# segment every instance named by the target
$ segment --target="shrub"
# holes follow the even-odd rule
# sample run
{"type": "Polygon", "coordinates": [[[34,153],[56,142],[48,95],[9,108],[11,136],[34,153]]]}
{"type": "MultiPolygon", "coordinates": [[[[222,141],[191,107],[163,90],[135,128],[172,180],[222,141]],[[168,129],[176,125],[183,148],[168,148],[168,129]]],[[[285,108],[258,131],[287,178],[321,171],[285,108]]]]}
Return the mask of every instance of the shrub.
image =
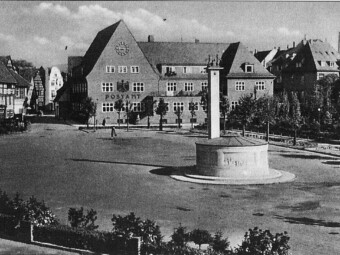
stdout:
{"type": "Polygon", "coordinates": [[[268,230],[263,231],[257,227],[253,229],[249,229],[249,234],[247,231],[245,234],[244,239],[240,247],[236,249],[236,254],[243,255],[260,255],[264,254],[269,255],[288,255],[288,251],[290,248],[288,242],[290,238],[287,234],[287,232],[282,233],[278,233],[274,235],[268,230]]]}
{"type": "Polygon", "coordinates": [[[186,247],[187,243],[188,242],[190,237],[188,231],[187,233],[186,228],[181,225],[179,227],[174,230],[174,232],[171,237],[172,238],[171,242],[177,247],[186,247]]]}
{"type": "Polygon", "coordinates": [[[191,242],[192,240],[195,244],[199,245],[199,249],[200,249],[202,244],[206,244],[211,242],[212,240],[211,234],[206,230],[196,229],[195,229],[189,233],[189,238],[191,242]]]}
{"type": "Polygon", "coordinates": [[[119,215],[118,216],[113,214],[112,220],[113,228],[112,233],[116,236],[120,236],[127,240],[134,236],[135,237],[142,237],[142,245],[141,249],[145,252],[152,252],[160,245],[162,238],[159,226],[154,223],[156,222],[146,219],[148,220],[143,221],[132,212],[128,215],[123,217],[119,215]]]}
{"type": "Polygon", "coordinates": [[[211,254],[214,254],[214,252],[218,254],[230,254],[230,251],[228,250],[230,243],[226,237],[224,240],[222,232],[218,231],[219,232],[216,232],[210,244],[209,245],[209,249],[211,254]]]}
{"type": "Polygon", "coordinates": [[[98,228],[98,225],[94,225],[96,224],[94,223],[97,219],[97,212],[92,209],[91,209],[87,211],[87,215],[84,215],[83,207],[81,207],[81,208],[77,210],[76,208],[70,208],[68,212],[68,220],[70,221],[71,227],[77,227],[84,228],[90,230],[94,230],[98,228]]]}
{"type": "Polygon", "coordinates": [[[13,199],[10,199],[6,193],[0,190],[0,213],[14,216],[14,218],[18,225],[21,220],[29,221],[34,224],[38,225],[42,225],[57,224],[58,222],[55,216],[45,204],[44,201],[40,202],[33,196],[30,197],[28,201],[23,201],[18,192],[13,199]]]}

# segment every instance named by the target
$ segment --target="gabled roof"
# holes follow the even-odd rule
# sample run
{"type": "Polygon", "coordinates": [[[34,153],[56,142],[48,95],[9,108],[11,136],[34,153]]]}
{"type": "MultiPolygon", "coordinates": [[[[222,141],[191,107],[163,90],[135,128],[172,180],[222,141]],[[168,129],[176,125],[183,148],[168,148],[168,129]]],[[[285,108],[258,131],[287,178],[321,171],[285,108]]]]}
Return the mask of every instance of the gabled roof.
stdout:
{"type": "Polygon", "coordinates": [[[222,58],[222,66],[224,66],[228,77],[232,78],[233,77],[240,77],[244,78],[257,77],[263,77],[274,78],[275,76],[267,71],[261,64],[248,50],[241,42],[231,44],[225,52],[222,58]],[[250,73],[246,73],[244,68],[247,63],[254,66],[254,72],[250,73]]]}
{"type": "Polygon", "coordinates": [[[122,19],[114,24],[100,31],[96,36],[89,48],[85,54],[81,64],[81,66],[83,69],[83,75],[86,76],[90,73],[99,58],[106,46],[113,34],[116,30],[119,25],[122,21],[122,19]]]}
{"type": "Polygon", "coordinates": [[[16,81],[17,82],[16,86],[19,87],[23,87],[28,88],[32,86],[29,82],[20,75],[13,70],[14,69],[9,69],[9,71],[16,81]]]}
{"type": "Polygon", "coordinates": [[[255,57],[261,62],[264,60],[271,51],[269,50],[265,51],[259,51],[254,54],[255,57]]]}
{"type": "MultiPolygon", "coordinates": [[[[178,42],[138,42],[138,44],[147,59],[154,69],[159,73],[158,65],[197,66],[206,66],[209,61],[209,55],[211,59],[215,59],[217,54],[221,59],[221,63],[225,70],[230,75],[255,76],[262,76],[272,77],[273,75],[269,73],[249,51],[240,42],[236,43],[200,43],[178,42]],[[247,74],[242,69],[242,64],[247,62],[253,64],[256,72],[247,74]]],[[[178,74],[173,78],[179,79],[183,78],[190,79],[196,78],[197,79],[206,79],[208,74],[195,74],[193,78],[187,74],[184,75],[178,74]]],[[[167,79],[171,79],[171,77],[167,77],[167,79]]]]}
{"type": "Polygon", "coordinates": [[[288,67],[283,70],[283,72],[293,72],[297,71],[296,63],[302,63],[302,67],[297,70],[304,72],[329,71],[339,72],[338,66],[335,64],[340,57],[340,54],[335,51],[329,43],[323,41],[318,39],[314,40],[302,41],[297,46],[294,51],[297,55],[291,62],[290,60],[288,67]],[[320,61],[325,62],[333,62],[334,66],[332,67],[327,64],[325,66],[321,66],[320,61]]]}
{"type": "Polygon", "coordinates": [[[157,65],[177,65],[192,66],[196,65],[198,66],[207,65],[209,61],[209,54],[212,60],[215,58],[217,54],[221,57],[223,53],[228,47],[231,44],[227,43],[201,43],[179,42],[138,42],[138,45],[141,49],[145,56],[153,67],[157,67],[157,65]]]}
{"type": "Polygon", "coordinates": [[[340,59],[340,55],[328,42],[324,42],[320,40],[316,39],[317,40],[312,40],[308,41],[308,44],[310,48],[310,51],[313,57],[316,69],[319,71],[338,71],[338,69],[337,65],[334,65],[334,67],[326,66],[322,66],[317,62],[320,61],[330,61],[335,63],[340,59]]]}
{"type": "Polygon", "coordinates": [[[2,61],[0,59],[0,82],[3,83],[7,83],[16,84],[17,82],[11,74],[10,72],[2,61]]]}

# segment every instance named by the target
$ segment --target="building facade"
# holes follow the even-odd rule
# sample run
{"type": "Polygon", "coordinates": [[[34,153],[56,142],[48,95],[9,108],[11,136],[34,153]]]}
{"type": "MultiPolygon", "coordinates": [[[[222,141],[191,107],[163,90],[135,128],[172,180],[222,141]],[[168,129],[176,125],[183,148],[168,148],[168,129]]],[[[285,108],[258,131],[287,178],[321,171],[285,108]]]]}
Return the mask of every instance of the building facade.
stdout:
{"type": "Polygon", "coordinates": [[[45,110],[50,111],[54,111],[54,99],[55,99],[57,95],[57,91],[63,86],[63,77],[59,68],[56,67],[46,68],[45,73],[45,110]]]}
{"type": "Polygon", "coordinates": [[[271,72],[277,76],[275,84],[275,89],[277,92],[285,90],[288,91],[306,91],[306,92],[314,90],[314,86],[318,80],[330,74],[334,74],[339,76],[339,71],[338,60],[340,59],[340,55],[330,44],[319,39],[309,40],[304,39],[295,47],[285,51],[276,58],[271,61],[270,68],[271,72]]]}
{"type": "Polygon", "coordinates": [[[17,83],[16,81],[7,68],[5,64],[1,61],[0,62],[0,122],[4,120],[5,119],[10,118],[14,116],[14,105],[15,91],[15,87],[17,83]]]}
{"type": "MultiPolygon", "coordinates": [[[[129,121],[142,123],[146,123],[145,104],[150,101],[158,101],[161,97],[168,105],[168,112],[164,118],[166,123],[176,123],[178,118],[176,112],[181,111],[181,123],[197,122],[202,123],[206,120],[205,110],[200,104],[202,91],[208,86],[208,75],[205,69],[210,60],[218,58],[223,69],[221,73],[220,89],[233,105],[237,105],[239,97],[249,93],[259,96],[266,94],[273,95],[273,82],[274,76],[267,71],[242,43],[201,43],[196,40],[192,43],[184,42],[156,42],[153,36],[149,36],[147,42],[137,42],[123,21],[119,21],[99,32],[83,58],[80,65],[72,69],[72,77],[70,81],[70,100],[73,113],[80,112],[82,100],[89,96],[97,105],[96,118],[100,124],[105,118],[106,123],[117,123],[118,113],[114,108],[115,102],[121,99],[132,108],[133,114],[129,121]],[[191,120],[189,103],[195,103],[195,120],[191,120]]],[[[158,123],[160,116],[151,116],[151,123],[158,123]]],[[[124,112],[121,116],[126,119],[124,112]]]]}

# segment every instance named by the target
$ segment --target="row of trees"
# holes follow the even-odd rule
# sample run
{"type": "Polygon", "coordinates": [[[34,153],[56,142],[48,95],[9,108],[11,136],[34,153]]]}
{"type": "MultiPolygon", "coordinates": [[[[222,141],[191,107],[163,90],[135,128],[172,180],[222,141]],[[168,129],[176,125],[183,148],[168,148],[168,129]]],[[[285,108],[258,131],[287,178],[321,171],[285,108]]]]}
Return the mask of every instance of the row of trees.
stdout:
{"type": "MultiPolygon", "coordinates": [[[[307,134],[311,137],[320,135],[320,131],[327,131],[335,134],[335,127],[338,123],[340,115],[340,103],[339,99],[340,83],[338,76],[334,75],[329,75],[318,81],[311,92],[284,92],[271,96],[264,96],[257,99],[251,95],[245,95],[240,98],[236,107],[231,109],[227,98],[221,95],[220,98],[220,108],[221,116],[224,120],[224,131],[227,118],[228,124],[241,126],[243,135],[246,128],[250,128],[258,130],[265,130],[267,134],[267,141],[269,136],[269,128],[278,132],[288,134],[293,133],[294,138],[293,143],[296,144],[296,140],[297,132],[300,130],[307,134]]],[[[201,105],[208,109],[208,102],[207,91],[204,91],[201,96],[201,105]]]]}
{"type": "MultiPolygon", "coordinates": [[[[226,123],[242,126],[243,135],[246,127],[258,129],[265,129],[267,134],[268,140],[270,126],[275,130],[285,133],[294,132],[294,144],[296,141],[296,136],[301,127],[303,131],[309,131],[312,136],[318,134],[321,130],[334,132],[334,128],[340,116],[340,102],[339,98],[340,88],[340,81],[337,75],[328,75],[318,81],[311,92],[284,92],[271,96],[264,96],[257,99],[251,95],[245,95],[240,98],[236,107],[231,109],[228,98],[220,94],[220,112],[223,119],[224,127],[224,132],[226,129],[226,123]]],[[[150,98],[144,102],[145,107],[144,114],[148,119],[148,127],[150,127],[150,117],[155,113],[160,116],[159,125],[159,129],[162,130],[163,119],[168,111],[168,104],[161,98],[157,101],[150,98]],[[154,106],[158,103],[156,108],[154,106]]],[[[118,123],[120,126],[121,120],[121,113],[125,112],[128,124],[133,108],[132,102],[120,100],[115,101],[114,108],[118,113],[118,123]]],[[[83,112],[86,117],[87,121],[96,114],[96,105],[91,98],[86,98],[83,104],[83,112]]],[[[200,94],[201,98],[200,104],[207,113],[209,107],[207,90],[203,90],[200,94]]],[[[189,109],[192,120],[196,115],[195,104],[193,101],[189,103],[189,109]]],[[[179,127],[182,113],[179,107],[175,113],[177,115],[179,127]]]]}

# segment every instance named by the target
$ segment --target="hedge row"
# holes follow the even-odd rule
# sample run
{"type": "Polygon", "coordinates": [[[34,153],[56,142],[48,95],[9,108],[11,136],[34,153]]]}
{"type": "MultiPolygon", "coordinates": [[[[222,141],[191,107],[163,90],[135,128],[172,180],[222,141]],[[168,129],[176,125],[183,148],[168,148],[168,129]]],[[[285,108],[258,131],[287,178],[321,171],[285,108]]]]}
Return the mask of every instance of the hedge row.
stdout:
{"type": "Polygon", "coordinates": [[[15,236],[17,234],[17,230],[16,227],[18,222],[17,221],[15,218],[15,217],[7,215],[1,214],[0,215],[0,233],[11,236],[15,236]]]}
{"type": "Polygon", "coordinates": [[[137,244],[135,239],[127,240],[123,238],[114,236],[111,232],[97,231],[92,231],[81,228],[73,228],[66,225],[50,225],[48,226],[35,226],[33,231],[34,241],[44,242],[66,247],[80,249],[88,250],[96,252],[107,253],[111,253],[115,251],[129,251],[136,250],[137,244]]]}

